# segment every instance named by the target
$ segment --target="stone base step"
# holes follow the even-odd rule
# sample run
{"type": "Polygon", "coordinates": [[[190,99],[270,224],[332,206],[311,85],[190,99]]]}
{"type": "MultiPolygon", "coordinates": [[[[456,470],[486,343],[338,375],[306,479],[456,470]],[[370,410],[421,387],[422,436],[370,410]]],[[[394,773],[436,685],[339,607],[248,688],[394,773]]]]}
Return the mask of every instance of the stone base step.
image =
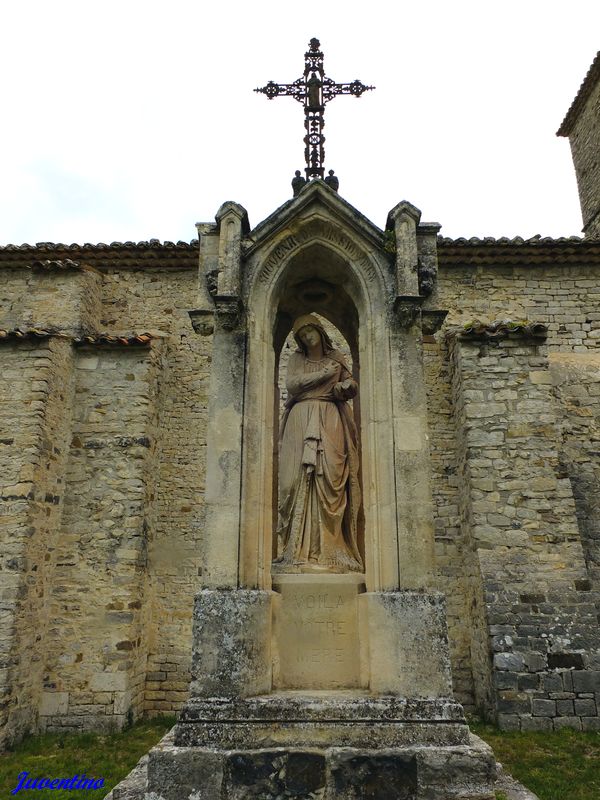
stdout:
{"type": "Polygon", "coordinates": [[[126,780],[113,790],[110,800],[271,800],[288,797],[300,800],[438,800],[493,800],[496,771],[495,759],[489,747],[474,735],[466,745],[445,747],[425,746],[380,749],[336,748],[323,749],[275,748],[252,750],[222,750],[176,747],[172,730],[150,753],[148,761],[139,765],[126,780]]]}

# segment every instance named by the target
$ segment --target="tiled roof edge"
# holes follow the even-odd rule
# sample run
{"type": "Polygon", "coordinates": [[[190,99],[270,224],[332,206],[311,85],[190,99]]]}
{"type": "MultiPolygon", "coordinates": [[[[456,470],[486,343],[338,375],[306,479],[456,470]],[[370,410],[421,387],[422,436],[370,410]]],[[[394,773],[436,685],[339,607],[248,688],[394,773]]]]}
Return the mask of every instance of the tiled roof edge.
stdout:
{"type": "Polygon", "coordinates": [[[513,336],[521,338],[532,338],[538,340],[545,340],[548,332],[548,327],[543,323],[538,322],[503,320],[487,323],[475,320],[460,327],[454,327],[449,329],[446,335],[449,338],[465,340],[498,340],[513,336]]]}
{"type": "Polygon", "coordinates": [[[437,237],[438,245],[442,246],[447,245],[491,246],[496,245],[553,245],[589,243],[591,241],[579,236],[562,237],[554,238],[548,236],[544,237],[536,235],[526,239],[520,236],[510,238],[508,237],[472,237],[468,238],[464,237],[452,238],[441,236],[437,237]]]}
{"type": "Polygon", "coordinates": [[[199,241],[195,239],[188,242],[160,241],[156,239],[136,243],[131,241],[124,242],[72,244],[41,242],[34,245],[28,244],[15,245],[11,244],[0,246],[0,266],[30,267],[34,261],[38,265],[55,262],[72,262],[80,264],[80,268],[84,269],[88,266],[108,268],[115,262],[119,267],[156,266],[171,266],[190,268],[197,266],[199,241]]]}
{"type": "Polygon", "coordinates": [[[53,259],[35,260],[30,265],[32,269],[38,269],[46,271],[55,270],[79,270],[83,268],[79,262],[67,258],[65,259],[53,259]]]}
{"type": "Polygon", "coordinates": [[[128,336],[115,336],[105,333],[92,335],[76,336],[58,331],[47,329],[34,328],[26,329],[15,328],[13,329],[0,329],[0,342],[46,339],[51,337],[71,340],[75,346],[111,345],[124,346],[149,346],[154,336],[147,332],[140,334],[132,334],[128,336]]]}
{"type": "Polygon", "coordinates": [[[174,242],[169,240],[161,241],[157,239],[150,239],[137,242],[129,241],[122,242],[114,241],[109,244],[100,242],[95,244],[89,243],[80,244],[76,243],[67,244],[58,242],[39,242],[35,244],[25,243],[20,245],[12,244],[0,245],[0,251],[16,251],[20,250],[37,251],[72,250],[101,250],[124,249],[182,249],[197,248],[199,239],[193,239],[189,242],[180,241],[174,242]]]}
{"type": "Polygon", "coordinates": [[[564,119],[556,134],[558,136],[568,136],[582,109],[596,84],[600,79],[600,51],[598,51],[564,119]]]}
{"type": "Polygon", "coordinates": [[[453,239],[438,237],[438,255],[440,266],[480,265],[485,266],[504,265],[523,266],[544,265],[548,266],[559,265],[584,265],[600,264],[600,239],[583,239],[579,237],[564,237],[555,239],[537,236],[529,239],[504,237],[497,239],[490,237],[481,239],[476,237],[453,239]]]}

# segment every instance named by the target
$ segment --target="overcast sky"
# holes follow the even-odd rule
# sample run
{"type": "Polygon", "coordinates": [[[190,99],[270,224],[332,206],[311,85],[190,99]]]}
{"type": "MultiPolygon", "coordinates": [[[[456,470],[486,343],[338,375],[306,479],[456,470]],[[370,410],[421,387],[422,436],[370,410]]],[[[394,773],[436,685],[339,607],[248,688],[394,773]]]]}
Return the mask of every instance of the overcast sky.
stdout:
{"type": "Polygon", "coordinates": [[[165,0],[7,0],[0,11],[3,124],[0,128],[0,244],[44,241],[81,242],[194,239],[196,221],[211,221],[222,202],[232,199],[246,207],[253,227],[289,197],[294,169],[303,169],[303,108],[291,98],[268,99],[251,91],[269,81],[290,82],[301,76],[309,38],[320,38],[327,75],[340,83],[358,79],[377,88],[359,98],[338,97],[326,106],[326,169],[334,168],[340,179],[340,194],[381,227],[390,208],[404,198],[421,208],[423,221],[439,221],[446,236],[578,235],[582,222],[568,140],[554,136],[600,45],[600,3],[595,0],[487,0],[390,0],[305,2],[165,0]]]}

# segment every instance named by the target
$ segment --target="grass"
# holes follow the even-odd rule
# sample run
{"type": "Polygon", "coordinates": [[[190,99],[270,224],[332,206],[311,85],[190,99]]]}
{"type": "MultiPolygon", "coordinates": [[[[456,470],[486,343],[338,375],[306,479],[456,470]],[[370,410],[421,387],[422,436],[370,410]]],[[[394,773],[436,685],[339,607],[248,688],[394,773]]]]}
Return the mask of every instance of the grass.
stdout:
{"type": "MultiPolygon", "coordinates": [[[[174,719],[165,717],[141,722],[118,734],[51,734],[27,738],[12,751],[0,755],[0,798],[8,800],[13,796],[26,798],[30,796],[24,789],[12,796],[11,791],[17,786],[19,772],[28,772],[30,778],[66,778],[85,772],[88,777],[104,778],[104,786],[97,790],[35,790],[35,797],[48,800],[58,800],[102,798],[130,771],[137,762],[174,724],[174,719]]],[[[491,725],[478,722],[470,724],[473,731],[490,744],[508,772],[539,796],[540,800],[600,800],[600,733],[581,733],[568,730],[550,733],[501,732],[491,725]]],[[[507,800],[503,793],[497,792],[497,800],[507,800]]]]}
{"type": "MultiPolygon", "coordinates": [[[[510,774],[538,796],[542,800],[600,800],[600,733],[590,732],[583,733],[570,730],[551,732],[501,732],[493,726],[482,723],[471,723],[471,729],[492,747],[498,759],[510,774]]],[[[498,793],[497,800],[502,800],[502,794],[498,793]]]]}
{"type": "Polygon", "coordinates": [[[12,796],[26,798],[33,795],[37,798],[49,800],[102,799],[121,780],[125,777],[137,762],[174,724],[175,718],[162,717],[137,723],[123,732],[112,734],[49,734],[27,738],[11,751],[0,754],[0,798],[9,800],[12,796]],[[76,774],[86,773],[88,778],[104,778],[104,786],[96,790],[72,790],[44,789],[27,791],[23,789],[14,795],[10,794],[19,782],[18,776],[22,771],[29,772],[29,778],[69,778],[76,774]]]}

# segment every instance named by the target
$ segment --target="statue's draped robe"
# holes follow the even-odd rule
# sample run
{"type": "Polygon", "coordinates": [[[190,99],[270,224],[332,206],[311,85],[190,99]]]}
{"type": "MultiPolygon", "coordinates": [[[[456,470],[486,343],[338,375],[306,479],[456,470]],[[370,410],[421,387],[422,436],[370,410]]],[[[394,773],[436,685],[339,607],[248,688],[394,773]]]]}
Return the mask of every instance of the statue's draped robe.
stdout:
{"type": "Polygon", "coordinates": [[[288,367],[286,384],[289,395],[282,423],[279,462],[279,516],[278,529],[280,548],[279,565],[314,567],[336,572],[362,571],[362,561],[357,544],[357,523],[360,500],[356,428],[348,402],[334,398],[333,388],[340,381],[349,381],[346,398],[356,395],[357,384],[352,380],[341,353],[334,350],[319,361],[311,361],[299,351],[292,354],[288,367]],[[335,364],[336,372],[324,377],[322,371],[324,364],[335,364]]]}

